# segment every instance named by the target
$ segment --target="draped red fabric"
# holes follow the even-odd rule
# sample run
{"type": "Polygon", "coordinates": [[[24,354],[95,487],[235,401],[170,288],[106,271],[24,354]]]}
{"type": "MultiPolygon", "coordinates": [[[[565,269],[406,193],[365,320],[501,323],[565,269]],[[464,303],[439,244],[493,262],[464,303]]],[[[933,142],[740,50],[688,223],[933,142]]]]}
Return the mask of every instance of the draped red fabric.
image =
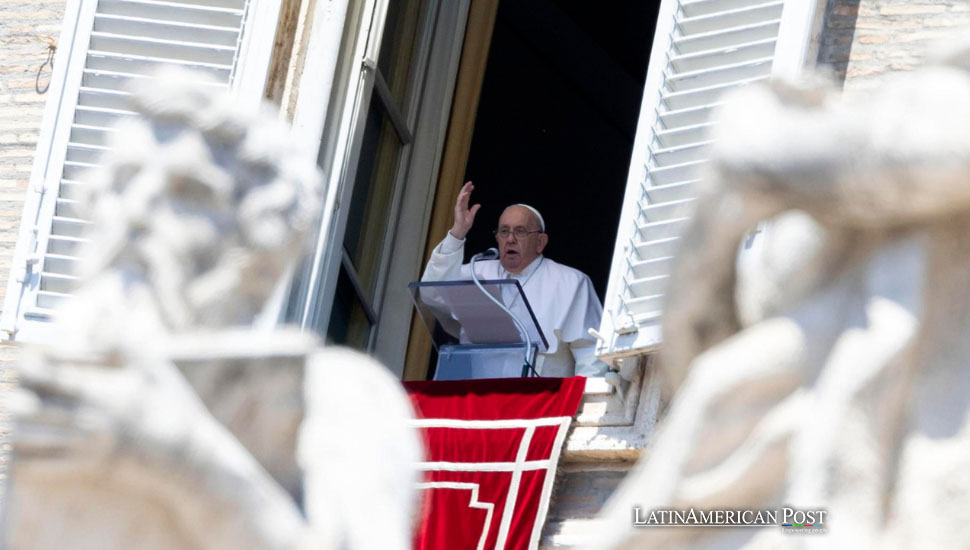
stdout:
{"type": "Polygon", "coordinates": [[[555,470],[571,419],[577,412],[585,384],[584,377],[567,378],[522,378],[456,381],[412,382],[404,383],[419,417],[415,422],[423,436],[426,446],[426,461],[421,465],[425,477],[419,485],[423,498],[423,516],[413,544],[416,550],[536,549],[548,507],[555,470]]]}

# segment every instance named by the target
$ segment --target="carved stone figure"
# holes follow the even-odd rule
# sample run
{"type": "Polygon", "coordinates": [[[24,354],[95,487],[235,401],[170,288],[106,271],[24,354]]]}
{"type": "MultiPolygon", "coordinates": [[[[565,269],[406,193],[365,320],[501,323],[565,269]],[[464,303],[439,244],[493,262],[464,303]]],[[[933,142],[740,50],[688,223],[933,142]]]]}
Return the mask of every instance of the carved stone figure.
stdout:
{"type": "Polygon", "coordinates": [[[272,112],[249,112],[199,82],[200,76],[168,73],[149,80],[132,100],[142,116],[119,130],[100,171],[92,175],[86,192],[91,226],[82,283],[59,317],[49,344],[28,351],[18,371],[20,386],[10,401],[14,415],[12,475],[6,541],[11,549],[182,549],[409,548],[419,442],[405,424],[412,412],[399,383],[373,359],[348,350],[321,348],[315,338],[292,330],[257,331],[249,327],[283,276],[300,255],[323,198],[313,156],[302,153],[272,112]],[[379,530],[369,521],[381,517],[379,530]]]}
{"type": "Polygon", "coordinates": [[[700,200],[677,261],[667,305],[663,364],[675,393],[657,439],[602,513],[602,536],[590,548],[958,548],[970,545],[970,525],[965,521],[970,489],[970,229],[970,46],[964,45],[910,74],[900,75],[869,96],[846,98],[821,85],[753,87],[737,92],[720,114],[709,189],[700,200]],[[823,534],[786,533],[780,527],[724,529],[634,527],[634,507],[644,519],[651,510],[778,510],[784,507],[826,510],[823,534]],[[741,259],[750,269],[736,270],[736,254],[747,232],[769,219],[761,256],[741,259]]]}

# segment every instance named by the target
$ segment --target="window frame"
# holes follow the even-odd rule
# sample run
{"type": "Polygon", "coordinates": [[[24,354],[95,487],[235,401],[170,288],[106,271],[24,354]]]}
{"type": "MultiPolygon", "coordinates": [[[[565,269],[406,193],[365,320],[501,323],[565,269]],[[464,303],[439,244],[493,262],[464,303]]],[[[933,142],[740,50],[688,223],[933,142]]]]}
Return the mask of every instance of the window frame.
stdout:
{"type": "MultiPolygon", "coordinates": [[[[361,152],[364,125],[373,94],[382,95],[382,80],[377,67],[388,7],[388,0],[369,0],[359,5],[359,15],[348,19],[346,37],[353,37],[354,46],[345,49],[341,90],[337,97],[338,104],[328,115],[322,134],[319,163],[327,173],[327,195],[313,254],[298,273],[295,282],[294,296],[291,302],[298,310],[287,312],[287,319],[298,322],[302,329],[327,334],[339,273],[348,262],[343,245],[350,210],[341,206],[348,205],[355,187],[359,182],[355,181],[361,152]],[[370,21],[367,29],[361,24],[370,21]]],[[[434,36],[436,18],[442,4],[441,0],[430,0],[420,23],[420,36],[413,52],[412,60],[417,62],[409,77],[411,85],[404,110],[389,116],[397,126],[405,126],[410,139],[402,144],[399,161],[395,171],[390,212],[379,261],[373,303],[369,304],[374,322],[368,338],[367,351],[373,350],[377,343],[393,254],[394,237],[404,202],[404,189],[414,151],[413,146],[418,128],[418,114],[434,36]]],[[[301,97],[314,92],[301,84],[301,97]]],[[[353,278],[352,269],[346,269],[347,274],[353,278]]]]}
{"type": "MultiPolygon", "coordinates": [[[[663,342],[659,317],[638,323],[624,308],[625,275],[628,265],[629,249],[633,244],[634,222],[639,212],[638,202],[641,196],[641,185],[644,180],[649,149],[655,138],[654,130],[658,123],[659,116],[657,108],[667,75],[668,54],[674,35],[677,15],[688,0],[662,0],[658,15],[657,24],[643,96],[611,267],[597,349],[598,356],[608,363],[628,357],[633,357],[657,351],[663,342]]],[[[775,50],[770,71],[770,78],[796,79],[816,62],[818,46],[825,3],[818,0],[784,0],[775,50]]],[[[763,231],[754,241],[763,240],[763,231]]]]}

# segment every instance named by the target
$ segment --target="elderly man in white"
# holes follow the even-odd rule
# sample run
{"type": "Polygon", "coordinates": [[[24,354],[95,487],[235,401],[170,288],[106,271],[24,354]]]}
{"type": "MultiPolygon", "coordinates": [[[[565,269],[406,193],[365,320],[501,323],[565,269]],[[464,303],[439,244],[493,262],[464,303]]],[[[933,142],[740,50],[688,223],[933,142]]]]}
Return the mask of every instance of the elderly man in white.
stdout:
{"type": "MultiPolygon", "coordinates": [[[[575,375],[604,376],[609,367],[595,357],[595,341],[589,334],[587,329],[599,327],[603,309],[588,276],[578,270],[555,262],[541,254],[548,242],[544,220],[537,210],[528,205],[516,204],[506,208],[501,215],[495,232],[500,259],[475,262],[476,273],[480,279],[517,279],[532,308],[549,345],[546,352],[540,354],[536,362],[536,370],[542,376],[562,377],[575,375]]],[[[444,240],[434,249],[421,281],[466,280],[471,278],[471,264],[463,264],[465,236],[472,226],[480,204],[469,207],[470,196],[475,187],[471,182],[466,182],[456,201],[454,223],[444,240]]],[[[503,296],[507,307],[513,308],[512,300],[503,296]]]]}

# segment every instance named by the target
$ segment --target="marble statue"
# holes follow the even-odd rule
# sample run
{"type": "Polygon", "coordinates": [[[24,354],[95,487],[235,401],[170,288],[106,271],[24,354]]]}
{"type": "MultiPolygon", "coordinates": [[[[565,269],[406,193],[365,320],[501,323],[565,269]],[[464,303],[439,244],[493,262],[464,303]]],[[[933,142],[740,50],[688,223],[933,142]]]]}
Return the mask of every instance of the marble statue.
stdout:
{"type": "Polygon", "coordinates": [[[601,536],[589,548],[614,550],[638,548],[966,548],[970,543],[967,503],[970,497],[970,212],[970,49],[970,43],[935,56],[921,69],[896,76],[870,95],[849,97],[817,82],[744,88],[731,97],[719,115],[708,181],[678,255],[666,308],[662,362],[674,394],[660,433],[601,514],[601,536]],[[667,528],[634,526],[635,508],[644,518],[650,510],[777,510],[785,508],[827,511],[819,533],[790,532],[782,528],[667,528]],[[735,257],[747,233],[766,220],[765,242],[756,258],[735,257]]]}
{"type": "Polygon", "coordinates": [[[412,412],[398,381],[376,361],[353,351],[321,347],[315,338],[294,330],[253,330],[252,322],[303,250],[322,203],[321,180],[311,154],[302,151],[269,108],[260,112],[244,109],[192,75],[165,72],[147,81],[133,96],[133,108],[142,114],[115,132],[111,149],[85,189],[86,218],[92,221],[78,291],[58,317],[48,344],[27,350],[17,373],[21,387],[9,399],[14,418],[11,486],[7,500],[5,541],[10,549],[241,549],[360,548],[404,549],[410,546],[420,441],[405,425],[412,412]]]}

